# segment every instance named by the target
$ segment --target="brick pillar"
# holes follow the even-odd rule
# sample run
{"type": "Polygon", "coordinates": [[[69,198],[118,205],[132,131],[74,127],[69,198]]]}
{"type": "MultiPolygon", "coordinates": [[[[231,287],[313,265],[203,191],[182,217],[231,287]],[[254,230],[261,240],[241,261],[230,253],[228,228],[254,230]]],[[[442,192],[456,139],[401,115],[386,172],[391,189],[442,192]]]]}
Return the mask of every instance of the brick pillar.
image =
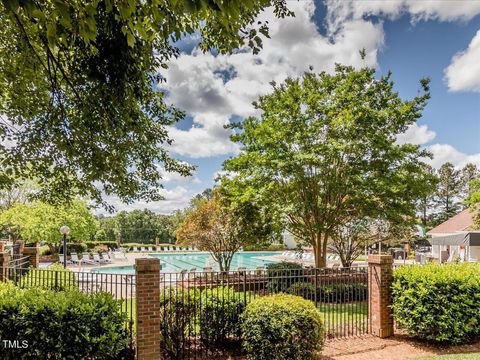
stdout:
{"type": "Polygon", "coordinates": [[[148,360],[156,360],[160,359],[160,263],[159,259],[151,258],[138,258],[135,260],[136,280],[136,302],[137,330],[136,332],[137,340],[136,344],[137,348],[137,359],[148,360]]]}
{"type": "Polygon", "coordinates": [[[0,282],[6,281],[8,277],[7,268],[10,261],[10,253],[9,251],[5,251],[3,243],[2,245],[0,245],[1,250],[0,253],[0,282]]]}
{"type": "Polygon", "coordinates": [[[394,332],[392,310],[391,312],[392,298],[391,286],[393,279],[393,257],[389,255],[369,255],[368,260],[369,269],[368,273],[369,283],[369,321],[371,334],[383,338],[392,336],[394,332]]]}
{"type": "Polygon", "coordinates": [[[28,247],[24,247],[23,251],[23,255],[29,257],[29,267],[38,268],[39,266],[39,259],[40,249],[38,244],[34,245],[36,246],[28,247]]]}

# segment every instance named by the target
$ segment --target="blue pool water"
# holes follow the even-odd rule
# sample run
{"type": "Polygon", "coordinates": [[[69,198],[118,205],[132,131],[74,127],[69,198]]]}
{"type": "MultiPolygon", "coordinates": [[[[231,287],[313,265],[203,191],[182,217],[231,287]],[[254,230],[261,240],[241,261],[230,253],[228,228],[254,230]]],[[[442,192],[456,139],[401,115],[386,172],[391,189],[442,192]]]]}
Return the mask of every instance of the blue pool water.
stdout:
{"type": "MultiPolygon", "coordinates": [[[[159,258],[162,267],[161,272],[166,273],[175,273],[184,270],[190,270],[194,268],[198,271],[202,271],[204,267],[213,266],[214,270],[218,270],[218,264],[213,262],[209,253],[152,253],[147,256],[152,257],[159,258]]],[[[279,261],[272,259],[260,259],[257,257],[267,257],[281,254],[278,252],[241,252],[234,254],[231,265],[231,270],[236,270],[240,267],[248,269],[255,269],[260,266],[264,266],[269,263],[274,263],[279,261]]],[[[134,274],[134,268],[131,266],[120,266],[100,268],[95,268],[90,271],[100,273],[134,274]]]]}

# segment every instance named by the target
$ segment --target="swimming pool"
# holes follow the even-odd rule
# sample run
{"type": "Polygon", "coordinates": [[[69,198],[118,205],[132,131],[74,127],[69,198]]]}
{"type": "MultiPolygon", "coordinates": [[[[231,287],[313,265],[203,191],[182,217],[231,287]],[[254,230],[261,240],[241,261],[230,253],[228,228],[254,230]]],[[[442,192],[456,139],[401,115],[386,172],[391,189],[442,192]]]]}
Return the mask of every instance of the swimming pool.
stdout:
{"type": "MultiPolygon", "coordinates": [[[[184,270],[190,270],[195,268],[198,271],[202,271],[204,267],[213,266],[215,272],[219,270],[218,264],[211,258],[210,254],[206,253],[153,253],[146,256],[160,259],[162,268],[160,272],[167,273],[175,273],[184,270]]],[[[278,252],[240,252],[233,255],[230,270],[236,270],[239,268],[254,269],[260,266],[264,266],[269,263],[275,263],[279,260],[262,258],[281,254],[278,252]]],[[[125,266],[117,266],[93,268],[91,272],[102,273],[129,274],[134,274],[134,270],[133,265],[127,265],[125,266]]]]}

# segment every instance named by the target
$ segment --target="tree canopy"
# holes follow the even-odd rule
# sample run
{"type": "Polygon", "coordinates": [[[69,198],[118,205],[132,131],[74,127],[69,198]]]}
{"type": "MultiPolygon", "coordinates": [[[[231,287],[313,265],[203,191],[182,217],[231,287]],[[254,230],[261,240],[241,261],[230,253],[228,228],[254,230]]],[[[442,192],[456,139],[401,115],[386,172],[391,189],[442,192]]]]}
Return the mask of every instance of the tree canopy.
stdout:
{"type": "Polygon", "coordinates": [[[62,236],[59,231],[60,227],[64,225],[69,226],[70,230],[68,237],[70,241],[76,242],[89,240],[94,235],[98,225],[96,220],[85,202],[79,200],[75,200],[65,206],[54,206],[40,202],[36,202],[29,204],[24,204],[18,203],[0,214],[0,224],[13,238],[25,240],[27,242],[46,242],[52,252],[57,253],[60,247],[62,236]]]}
{"type": "Polygon", "coordinates": [[[410,218],[414,218],[417,200],[431,189],[422,159],[429,156],[428,152],[413,144],[398,144],[396,138],[419,119],[429,97],[429,80],[420,80],[423,93],[410,100],[403,100],[394,90],[390,74],[375,79],[375,70],[370,68],[356,70],[350,66],[337,65],[334,74],[306,72],[300,79],[289,78],[282,85],[273,84],[273,93],[260,97],[254,106],[261,111],[261,117],[251,117],[231,127],[238,129],[232,140],[240,144],[241,151],[239,155],[225,162],[224,166],[230,173],[231,178],[225,177],[223,181],[230,183],[232,188],[237,188],[236,196],[241,199],[255,199],[264,206],[277,209],[283,214],[289,231],[298,239],[313,246],[317,267],[325,267],[328,239],[338,233],[340,226],[364,217],[384,219],[394,223],[401,223],[410,218]]]}
{"type": "Polygon", "coordinates": [[[187,213],[185,220],[181,223],[176,232],[178,242],[182,244],[195,245],[200,249],[210,252],[211,256],[219,265],[220,271],[228,271],[234,254],[244,246],[254,244],[264,244],[269,242],[276,236],[274,224],[269,219],[264,217],[260,210],[255,204],[248,202],[237,203],[231,202],[217,190],[211,198],[203,200],[196,208],[187,213]]]}
{"type": "Polygon", "coordinates": [[[115,195],[125,202],[160,199],[161,175],[157,168],[160,163],[167,171],[188,175],[193,168],[171,157],[165,147],[172,142],[165,128],[183,117],[183,112],[165,103],[164,93],[158,89],[160,82],[164,80],[160,72],[179,52],[174,43],[187,36],[200,34],[199,47],[205,51],[212,49],[223,53],[247,45],[256,53],[262,46],[262,38],[268,37],[268,24],[256,21],[256,16],[268,6],[273,6],[276,17],[293,15],[287,9],[285,0],[203,1],[163,1],[105,0],[65,1],[4,0],[0,5],[0,139],[0,189],[8,188],[17,180],[34,179],[41,185],[37,197],[53,203],[71,200],[77,195],[86,196],[105,205],[104,195],[115,195]]]}

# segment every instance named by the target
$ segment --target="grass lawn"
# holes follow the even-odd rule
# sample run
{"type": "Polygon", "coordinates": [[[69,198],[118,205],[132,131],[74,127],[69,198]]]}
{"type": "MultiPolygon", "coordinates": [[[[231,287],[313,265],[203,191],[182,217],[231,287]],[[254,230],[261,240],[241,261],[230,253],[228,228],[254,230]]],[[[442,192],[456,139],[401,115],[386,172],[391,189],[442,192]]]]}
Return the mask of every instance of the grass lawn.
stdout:
{"type": "Polygon", "coordinates": [[[480,358],[480,353],[466,353],[462,354],[457,354],[441,355],[426,357],[419,358],[416,360],[436,360],[434,359],[443,360],[479,360],[480,358]]]}
{"type": "MultiPolygon", "coordinates": [[[[361,303],[353,304],[338,304],[322,303],[317,306],[322,316],[324,323],[326,332],[333,334],[337,333],[339,334],[354,333],[366,331],[368,311],[368,305],[365,301],[361,303]]],[[[129,319],[132,317],[134,322],[134,327],[135,329],[136,311],[136,300],[134,298],[122,301],[121,306],[122,312],[126,312],[129,319]]]]}

